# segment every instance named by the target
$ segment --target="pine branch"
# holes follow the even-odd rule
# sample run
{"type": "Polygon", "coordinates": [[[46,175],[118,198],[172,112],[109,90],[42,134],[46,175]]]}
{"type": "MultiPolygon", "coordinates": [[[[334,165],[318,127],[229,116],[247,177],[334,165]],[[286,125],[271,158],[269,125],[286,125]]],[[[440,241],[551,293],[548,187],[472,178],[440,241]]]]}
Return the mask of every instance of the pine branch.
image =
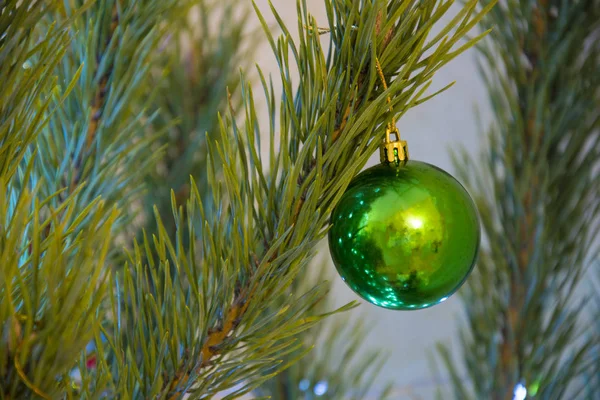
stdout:
{"type": "MultiPolygon", "coordinates": [[[[107,69],[98,82],[93,98],[87,130],[84,150],[79,153],[73,161],[73,171],[71,175],[71,179],[69,183],[63,182],[62,185],[69,188],[67,193],[71,192],[81,183],[81,179],[83,172],[81,169],[84,158],[91,155],[90,153],[97,133],[105,102],[106,95],[109,89],[108,84],[114,65],[110,61],[107,69]]],[[[99,64],[102,59],[103,52],[110,46],[118,26],[119,19],[117,7],[115,2],[112,9],[112,16],[108,36],[106,40],[105,48],[101,48],[96,57],[99,64]]]]}
{"type": "MultiPolygon", "coordinates": [[[[387,360],[380,350],[369,350],[364,356],[359,356],[369,329],[365,328],[367,316],[362,314],[354,323],[346,314],[329,318],[301,335],[303,346],[296,354],[289,355],[287,359],[291,360],[310,349],[308,353],[287,369],[265,383],[254,392],[258,396],[268,396],[282,400],[289,399],[312,398],[314,395],[338,399],[359,399],[372,398],[370,391],[380,370],[387,360]]],[[[321,265],[316,272],[314,267],[300,272],[289,291],[280,300],[280,305],[285,305],[294,293],[302,293],[326,280],[327,276],[325,265],[321,265]]],[[[327,297],[316,304],[308,313],[325,313],[332,308],[330,294],[331,284],[327,283],[327,297]]],[[[388,397],[392,389],[391,384],[381,392],[378,398],[383,399],[388,397]]]]}
{"type": "MultiPolygon", "coordinates": [[[[89,151],[97,132],[98,126],[102,113],[108,88],[108,83],[114,68],[114,60],[109,62],[105,72],[100,79],[96,93],[95,93],[90,114],[91,115],[86,138],[86,150],[89,151]]],[[[116,2],[112,8],[112,14],[109,31],[106,41],[106,49],[102,49],[102,51],[106,51],[111,44],[119,23],[119,16],[116,2]]],[[[102,53],[98,53],[97,59],[102,60],[102,53]]]]}
{"type": "MultiPolygon", "coordinates": [[[[293,360],[301,357],[298,361],[263,384],[254,393],[259,396],[290,400],[306,397],[312,397],[312,393],[330,398],[361,399],[366,398],[375,378],[387,359],[377,351],[370,351],[363,357],[356,357],[357,351],[362,345],[367,332],[361,322],[351,323],[347,317],[335,317],[334,321],[322,323],[298,336],[304,344],[298,351],[289,355],[285,360],[293,360]]],[[[329,297],[331,286],[324,275],[323,265],[315,278],[308,269],[299,272],[291,286],[276,304],[271,312],[275,312],[286,304],[294,293],[301,293],[326,281],[326,296],[308,311],[307,315],[316,313],[321,314],[332,308],[329,297]]],[[[345,127],[353,107],[350,101],[332,134],[332,142],[336,141],[345,127]]],[[[384,13],[380,11],[377,16],[375,27],[375,35],[380,37],[384,13]]],[[[294,211],[294,218],[297,218],[307,195],[307,188],[302,195],[294,211]]],[[[391,28],[385,33],[383,45],[387,46],[392,38],[394,32],[391,28]]],[[[379,394],[381,399],[386,398],[393,388],[389,385],[379,394]]],[[[301,186],[309,173],[304,170],[297,182],[301,186]]],[[[329,34],[329,28],[317,28],[318,34],[329,34]]],[[[366,75],[359,80],[364,82],[366,75]]],[[[306,26],[310,31],[314,27],[306,26]]],[[[314,164],[309,168],[315,168],[314,164]]]]}
{"type": "Polygon", "coordinates": [[[53,72],[64,54],[68,43],[66,26],[54,26],[35,42],[37,29],[50,6],[44,2],[30,2],[25,6],[20,2],[4,2],[0,11],[0,69],[3,79],[0,83],[0,158],[2,166],[0,173],[0,305],[0,325],[3,329],[0,344],[0,398],[54,398],[70,389],[69,373],[76,359],[90,340],[93,326],[99,323],[90,317],[95,314],[106,289],[105,277],[100,269],[107,251],[107,234],[116,216],[116,211],[104,213],[100,201],[91,202],[80,214],[75,212],[74,194],[66,199],[60,208],[54,209],[48,203],[60,193],[53,193],[51,198],[37,198],[40,185],[31,182],[32,163],[23,164],[29,149],[47,123],[53,101],[60,104],[73,88],[77,75],[67,85],[63,93],[57,87],[53,72]],[[88,220],[85,228],[81,227],[83,220],[88,220]],[[82,235],[90,240],[82,243],[82,235]],[[102,221],[99,215],[108,215],[102,221]]]}
{"type": "MultiPolygon", "coordinates": [[[[207,159],[206,136],[199,133],[206,131],[210,135],[218,130],[218,116],[214,110],[226,111],[225,103],[234,116],[240,108],[240,97],[237,91],[239,80],[235,66],[245,64],[251,59],[253,47],[258,41],[254,33],[244,35],[250,10],[239,12],[237,1],[206,5],[202,0],[199,4],[199,13],[177,25],[178,31],[171,34],[160,65],[171,72],[167,75],[157,74],[153,87],[160,86],[160,94],[156,96],[157,103],[164,112],[155,121],[155,130],[169,128],[169,135],[164,136],[163,143],[167,144],[164,158],[160,161],[156,172],[149,180],[146,201],[150,209],[156,204],[170,238],[174,241],[176,226],[169,216],[171,212],[170,199],[159,195],[173,187],[176,202],[181,203],[189,194],[189,184],[183,178],[192,175],[203,196],[202,200],[205,208],[210,204],[204,168],[207,159]],[[216,25],[225,27],[215,33],[208,29],[208,21],[217,21],[216,25]],[[231,22],[234,9],[244,16],[238,21],[231,22]],[[173,126],[172,121],[178,119],[179,123],[173,126]]],[[[290,398],[297,398],[292,393],[298,393],[298,385],[304,376],[313,375],[315,370],[327,370],[331,378],[321,377],[329,383],[328,395],[340,399],[346,393],[354,398],[363,398],[373,382],[369,377],[375,375],[376,367],[371,374],[359,373],[369,369],[369,359],[356,360],[353,364],[357,370],[348,370],[343,376],[354,377],[345,381],[335,377],[344,366],[332,365],[334,358],[311,352],[298,363],[291,373],[282,372],[274,380],[285,385],[290,398]],[[364,382],[357,377],[365,377],[364,382]]],[[[235,307],[221,328],[208,332],[209,336],[201,352],[202,360],[210,360],[218,349],[212,346],[223,341],[228,332],[236,329],[240,321],[238,315],[244,313],[249,302],[237,307],[241,300],[234,300],[235,307]]],[[[361,326],[352,326],[345,335],[341,335],[342,319],[336,325],[336,336],[331,336],[325,345],[329,348],[340,347],[340,353],[348,352],[344,345],[350,342],[354,351],[364,330],[361,326]]],[[[325,334],[319,325],[302,336],[303,348],[285,359],[292,360],[312,346],[321,333],[325,334]]],[[[295,280],[304,282],[301,288],[293,286],[292,293],[302,293],[324,281],[324,277],[309,280],[304,272],[295,280]]],[[[320,313],[325,313],[329,307],[327,301],[321,301],[317,306],[320,313]]],[[[380,33],[381,16],[376,29],[376,35],[380,33]]],[[[209,362],[202,362],[198,369],[205,368],[209,362]]],[[[351,108],[347,108],[345,119],[349,116],[351,108]]],[[[148,224],[147,230],[154,231],[154,227],[148,224]]],[[[266,394],[264,386],[258,393],[266,394]]],[[[387,36],[389,41],[392,32],[390,28],[387,36]]],[[[288,299],[285,295],[282,301],[283,305],[288,299]]],[[[284,399],[283,394],[279,393],[277,398],[284,399]]],[[[183,247],[190,245],[184,242],[183,247]]]]}
{"type": "MultiPolygon", "coordinates": [[[[138,140],[156,117],[157,109],[151,109],[152,94],[147,96],[146,88],[149,84],[150,68],[158,52],[159,44],[169,26],[168,20],[181,13],[189,7],[186,1],[143,2],[112,0],[92,3],[82,15],[72,17],[74,11],[81,7],[83,0],[69,0],[62,8],[47,16],[48,24],[70,18],[71,45],[56,72],[60,81],[70,79],[81,68],[76,90],[51,118],[48,126],[36,147],[36,175],[44,180],[40,192],[46,196],[63,188],[68,188],[60,198],[53,200],[55,206],[79,185],[84,185],[77,200],[81,208],[100,195],[109,203],[124,210],[115,226],[115,237],[130,225],[136,214],[132,205],[138,198],[143,189],[143,179],[162,152],[157,151],[149,156],[146,151],[156,142],[157,135],[138,140]]],[[[120,246],[115,246],[110,252],[114,254],[120,246]]]]}
{"type": "MultiPolygon", "coordinates": [[[[600,140],[598,134],[599,120],[591,104],[599,104],[600,49],[593,43],[600,33],[600,3],[593,0],[575,4],[547,1],[528,3],[511,2],[495,8],[485,20],[486,26],[494,26],[495,30],[486,44],[479,47],[482,58],[480,70],[488,87],[495,118],[488,135],[489,145],[482,158],[484,169],[480,174],[472,173],[478,169],[463,157],[455,164],[475,194],[490,245],[483,253],[475,273],[463,293],[470,324],[462,333],[466,365],[471,377],[475,398],[512,399],[517,385],[522,385],[533,396],[552,399],[578,393],[578,380],[589,366],[583,357],[594,343],[579,338],[584,327],[578,322],[584,303],[573,299],[573,294],[585,271],[587,260],[598,251],[593,245],[600,217],[598,159],[600,140]]],[[[455,382],[456,397],[464,399],[468,389],[461,382],[455,382]]],[[[455,368],[446,351],[444,360],[450,370],[455,368]]]]}
{"type": "MultiPolygon", "coordinates": [[[[0,282],[0,326],[4,328],[0,348],[0,398],[51,398],[76,396],[79,392],[70,374],[80,357],[85,369],[86,349],[102,323],[100,307],[107,293],[106,255],[119,225],[115,223],[119,215],[115,208],[106,207],[97,195],[105,193],[109,203],[123,205],[117,198],[126,193],[122,186],[130,183],[135,173],[119,170],[127,164],[118,161],[144,146],[127,143],[136,122],[141,124],[144,113],[130,116],[137,104],[144,105],[134,95],[145,72],[135,62],[144,64],[160,35],[159,23],[185,9],[186,4],[168,9],[171,4],[132,4],[105,2],[92,6],[91,2],[31,2],[7,1],[0,4],[0,33],[2,81],[0,85],[1,157],[2,162],[0,212],[0,252],[2,278],[0,282]],[[82,177],[90,180],[89,185],[78,184],[82,177]],[[57,81],[68,86],[63,92],[57,85],[57,81]],[[107,31],[109,39],[105,49],[102,45],[107,31]],[[33,43],[39,31],[41,35],[39,43],[33,43]]],[[[106,376],[101,376],[85,388],[100,393],[107,385],[106,376]]]]}
{"type": "Polygon", "coordinates": [[[47,205],[51,199],[36,197],[39,186],[30,182],[32,164],[23,164],[29,149],[47,123],[54,99],[59,105],[73,88],[75,79],[63,81],[67,86],[64,91],[59,90],[53,72],[64,54],[68,43],[68,36],[64,25],[54,25],[38,38],[36,34],[43,17],[54,5],[32,0],[25,5],[18,1],[6,1],[0,8],[0,160],[0,255],[0,324],[2,331],[0,342],[0,398],[52,398],[69,388],[69,372],[76,357],[85,349],[93,325],[98,323],[89,317],[96,312],[105,289],[104,280],[99,268],[106,252],[106,233],[116,216],[113,211],[104,222],[98,218],[102,205],[96,200],[79,214],[75,213],[73,197],[67,198],[61,208],[55,210],[47,205]],[[73,233],[78,230],[89,238],[89,242],[77,246],[81,253],[75,251],[73,244],[82,239],[73,233]],[[89,218],[88,231],[79,229],[82,220],[89,218]],[[62,212],[66,217],[59,221],[56,216],[62,212]],[[59,344],[69,342],[68,348],[62,349],[59,344]],[[78,266],[75,272],[69,268],[74,264],[78,266]]]}
{"type": "Polygon", "coordinates": [[[329,56],[323,51],[315,20],[308,15],[305,2],[298,2],[300,44],[294,43],[285,24],[279,23],[284,35],[275,40],[260,13],[259,16],[280,68],[283,93],[277,102],[273,87],[259,70],[269,113],[269,159],[263,160],[259,152],[261,134],[251,87],[242,80],[243,126],[238,125],[233,112],[222,119],[214,140],[208,140],[207,192],[216,208],[208,213],[193,179],[190,184],[191,195],[184,207],[177,204],[171,194],[177,232],[172,241],[156,208],[157,234],[136,244],[119,279],[124,304],[112,295],[113,315],[121,315],[119,329],[107,333],[111,354],[108,359],[115,359],[115,393],[125,392],[134,397],[209,398],[222,390],[241,384],[241,388],[228,397],[234,398],[258,386],[296,361],[299,356],[285,362],[287,355],[296,353],[304,345],[295,338],[331,313],[315,314],[308,311],[324,297],[328,286],[319,285],[272,312],[299,272],[309,263],[316,244],[325,235],[330,211],[348,184],[378,146],[389,116],[385,102],[389,94],[398,117],[419,102],[435,71],[475,42],[452,49],[485,13],[474,13],[476,2],[465,4],[462,14],[433,39],[426,41],[431,28],[447,11],[451,3],[425,2],[391,2],[380,0],[360,4],[326,1],[331,37],[329,56]],[[391,88],[384,92],[376,74],[375,55],[380,59],[391,88]],[[291,82],[290,69],[298,69],[301,75],[297,87],[291,82]],[[335,141],[332,132],[341,131],[335,141]]]}

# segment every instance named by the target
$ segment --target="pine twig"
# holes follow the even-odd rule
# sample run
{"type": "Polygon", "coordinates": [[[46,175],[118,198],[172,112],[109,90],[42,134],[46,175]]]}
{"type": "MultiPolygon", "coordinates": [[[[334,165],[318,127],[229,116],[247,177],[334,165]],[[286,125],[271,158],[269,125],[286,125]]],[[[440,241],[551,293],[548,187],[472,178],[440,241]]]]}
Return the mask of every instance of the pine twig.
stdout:
{"type": "MultiPolygon", "coordinates": [[[[220,328],[209,332],[207,339],[201,351],[202,356],[202,360],[197,370],[200,370],[206,367],[211,359],[218,354],[219,349],[227,338],[238,326],[249,305],[256,287],[245,287],[242,292],[248,294],[235,298],[233,306],[224,317],[223,321],[220,328]]],[[[338,139],[346,127],[349,116],[352,111],[352,104],[356,103],[360,104],[365,99],[361,99],[357,102],[351,101],[345,111],[343,116],[339,121],[332,134],[332,143],[338,139]]],[[[306,199],[307,189],[304,190],[295,202],[291,225],[295,225],[306,199]]],[[[306,178],[316,167],[316,163],[313,162],[304,167],[298,178],[298,186],[300,187],[306,178]]],[[[380,11],[377,18],[376,30],[376,34],[379,35],[381,30],[383,12],[380,11]]],[[[389,29],[384,38],[384,47],[388,45],[394,33],[393,29],[389,29]]],[[[232,116],[236,114],[231,101],[231,93],[227,89],[229,110],[232,116]]],[[[171,391],[175,388],[180,379],[175,379],[171,385],[171,391]]],[[[359,86],[366,78],[366,73],[363,72],[359,81],[359,86]]],[[[277,252],[272,257],[271,261],[277,257],[277,252]]]]}
{"type": "MultiPolygon", "coordinates": [[[[90,152],[95,139],[103,112],[108,89],[108,85],[114,66],[114,62],[113,61],[107,66],[107,70],[100,79],[92,104],[86,137],[85,150],[81,152],[74,162],[73,172],[71,181],[69,185],[69,193],[80,183],[82,164],[84,159],[90,152]]],[[[118,9],[116,3],[113,7],[109,32],[105,45],[107,49],[112,40],[119,23],[118,9]]],[[[98,53],[97,58],[97,64],[100,63],[102,55],[98,53]]]]}
{"type": "Polygon", "coordinates": [[[19,351],[21,346],[23,342],[21,342],[18,347],[14,355],[14,362],[15,368],[18,374],[21,379],[27,386],[30,389],[37,395],[45,400],[52,400],[50,396],[45,393],[32,382],[28,378],[23,370],[19,360],[19,351]]]}
{"type": "MultiPolygon", "coordinates": [[[[233,305],[228,311],[224,319],[221,327],[209,331],[206,341],[203,346],[201,352],[201,360],[194,373],[197,374],[209,365],[212,358],[218,355],[219,351],[219,347],[223,345],[226,339],[239,325],[243,316],[249,305],[256,285],[246,294],[240,295],[234,300],[233,305]]],[[[175,389],[182,380],[187,381],[191,375],[189,371],[178,377],[171,382],[169,390],[172,394],[168,400],[176,400],[180,394],[175,389]]]]}
{"type": "MultiPolygon", "coordinates": [[[[516,365],[517,371],[521,371],[522,367],[523,354],[521,354],[520,332],[523,327],[520,316],[526,302],[527,284],[523,278],[526,273],[532,254],[534,250],[535,236],[534,224],[535,214],[533,199],[534,193],[540,192],[538,176],[532,176],[532,180],[522,199],[522,203],[524,211],[519,221],[518,243],[520,243],[517,260],[518,274],[510,274],[510,296],[508,308],[505,317],[507,323],[504,327],[504,339],[500,348],[500,368],[503,372],[504,385],[507,389],[502,400],[512,400],[514,391],[509,388],[514,388],[518,382],[513,379],[513,372],[516,365]],[[506,340],[509,336],[508,329],[513,332],[513,341],[506,340]]],[[[543,139],[543,133],[534,132],[536,125],[535,116],[533,112],[528,116],[524,137],[524,153],[528,154],[537,151],[543,139]],[[533,143],[533,138],[538,138],[537,143],[533,143]]],[[[533,80],[539,74],[536,61],[539,56],[539,50],[535,47],[524,54],[530,61],[531,67],[528,71],[528,80],[533,80]]],[[[535,8],[533,23],[537,37],[541,40],[546,36],[546,26],[541,15],[540,8],[535,8]]],[[[540,6],[546,7],[546,0],[540,0],[540,6]]]]}
{"type": "MultiPolygon", "coordinates": [[[[100,80],[91,111],[91,116],[86,137],[86,150],[90,150],[95,137],[104,106],[108,83],[114,66],[114,61],[107,67],[107,71],[100,80]]],[[[115,3],[113,9],[109,34],[106,40],[106,46],[109,45],[119,24],[119,17],[117,8],[115,3]]]]}

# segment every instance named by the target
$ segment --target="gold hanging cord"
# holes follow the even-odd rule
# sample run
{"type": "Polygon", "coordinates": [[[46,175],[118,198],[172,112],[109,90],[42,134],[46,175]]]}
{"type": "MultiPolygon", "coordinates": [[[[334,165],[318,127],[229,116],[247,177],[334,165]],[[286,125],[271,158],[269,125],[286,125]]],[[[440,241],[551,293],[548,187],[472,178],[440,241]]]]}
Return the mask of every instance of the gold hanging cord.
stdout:
{"type": "MultiPolygon", "coordinates": [[[[395,163],[397,166],[406,162],[409,158],[408,147],[406,141],[401,140],[399,131],[397,127],[390,96],[388,94],[387,101],[389,105],[389,111],[391,115],[391,122],[388,123],[386,129],[386,135],[381,148],[381,163],[395,163]],[[391,138],[392,134],[395,134],[395,140],[391,138]]],[[[384,90],[388,91],[388,88],[379,59],[376,56],[376,68],[382,83],[384,90]]]]}
{"type": "MultiPolygon", "coordinates": [[[[409,157],[407,142],[402,140],[401,140],[399,131],[397,127],[390,96],[388,94],[387,101],[391,117],[391,122],[388,123],[386,129],[386,135],[381,147],[381,162],[387,164],[394,163],[398,166],[401,164],[405,164],[409,157]],[[395,135],[395,140],[391,139],[391,134],[395,135]]],[[[375,57],[377,71],[383,86],[384,90],[388,90],[387,83],[378,57],[375,57]]],[[[321,28],[317,27],[317,32],[319,36],[330,32],[330,28],[321,28]]],[[[304,24],[305,28],[312,31],[314,27],[304,24]]],[[[357,29],[356,25],[351,27],[357,29]]]]}

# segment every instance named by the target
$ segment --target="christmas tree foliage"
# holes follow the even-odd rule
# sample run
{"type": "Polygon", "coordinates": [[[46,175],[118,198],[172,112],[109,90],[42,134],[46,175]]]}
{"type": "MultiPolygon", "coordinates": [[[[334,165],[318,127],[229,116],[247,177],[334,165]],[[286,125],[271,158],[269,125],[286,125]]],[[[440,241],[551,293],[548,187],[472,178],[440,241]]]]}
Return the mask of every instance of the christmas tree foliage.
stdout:
{"type": "Polygon", "coordinates": [[[495,7],[484,19],[483,26],[494,26],[493,34],[480,45],[481,73],[488,87],[494,118],[487,135],[488,145],[482,156],[481,169],[461,155],[455,162],[477,201],[487,242],[474,273],[463,292],[468,324],[461,333],[465,362],[471,385],[462,382],[446,347],[441,353],[452,375],[457,399],[517,399],[528,398],[551,399],[575,399],[587,393],[592,398],[599,396],[588,380],[599,370],[591,370],[599,361],[598,334],[593,323],[587,323],[584,314],[595,306],[585,294],[588,286],[580,284],[588,267],[597,268],[590,260],[598,259],[597,237],[600,215],[600,176],[598,172],[600,150],[599,119],[600,97],[600,2],[593,0],[571,2],[541,1],[509,1],[495,7]]]}
{"type": "Polygon", "coordinates": [[[328,226],[329,214],[350,181],[379,146],[389,120],[388,96],[397,118],[434,95],[427,91],[435,72],[479,39],[460,42],[493,5],[476,12],[477,0],[467,1],[447,24],[438,27],[453,1],[326,0],[327,21],[314,21],[304,1],[297,3],[299,38],[296,42],[273,8],[283,34],[275,38],[261,13],[256,10],[281,71],[271,79],[258,69],[256,76],[265,91],[258,101],[266,103],[269,124],[260,128],[251,84],[236,68],[249,62],[257,34],[247,31],[246,9],[233,0],[179,0],[27,1],[0,1],[0,399],[111,398],[207,399],[229,388],[231,399],[253,390],[260,395],[283,399],[303,397],[302,391],[327,391],[331,398],[363,398],[381,361],[377,354],[359,361],[341,375],[339,366],[354,358],[362,334],[350,324],[347,335],[337,335],[343,320],[320,324],[329,315],[355,307],[353,303],[333,311],[325,300],[330,287],[320,272],[308,276],[307,267],[328,226]],[[376,71],[378,61],[389,87],[386,91],[376,71]],[[339,347],[343,358],[329,357],[327,349],[339,347]],[[282,93],[275,93],[273,79],[282,82],[282,93]]]}

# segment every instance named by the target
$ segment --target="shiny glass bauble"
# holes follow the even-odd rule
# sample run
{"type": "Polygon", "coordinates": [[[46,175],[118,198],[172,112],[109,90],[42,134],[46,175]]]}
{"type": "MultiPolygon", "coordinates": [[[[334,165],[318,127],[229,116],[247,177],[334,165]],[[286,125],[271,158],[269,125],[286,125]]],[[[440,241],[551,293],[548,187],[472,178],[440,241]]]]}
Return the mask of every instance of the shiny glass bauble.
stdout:
{"type": "Polygon", "coordinates": [[[335,265],[343,280],[359,295],[375,305],[391,309],[411,310],[429,307],[444,301],[463,284],[475,264],[480,241],[480,228],[476,206],[467,192],[457,180],[444,171],[427,163],[410,160],[403,165],[383,164],[365,170],[352,181],[330,217],[332,225],[328,235],[330,251],[335,265]]]}

